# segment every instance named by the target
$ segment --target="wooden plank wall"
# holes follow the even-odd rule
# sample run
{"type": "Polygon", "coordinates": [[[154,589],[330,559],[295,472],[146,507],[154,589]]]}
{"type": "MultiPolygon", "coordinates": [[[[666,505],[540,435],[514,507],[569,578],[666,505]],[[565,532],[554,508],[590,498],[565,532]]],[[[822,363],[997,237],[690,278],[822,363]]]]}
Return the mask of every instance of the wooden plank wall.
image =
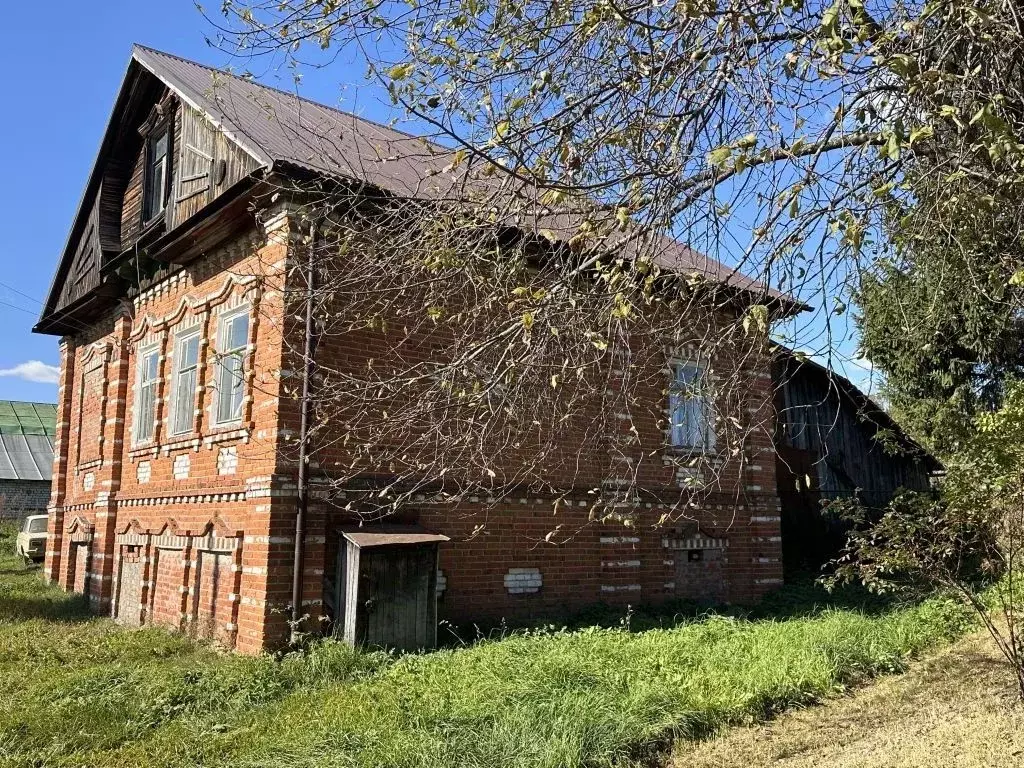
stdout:
{"type": "Polygon", "coordinates": [[[61,292],[56,304],[58,310],[72,303],[100,285],[100,261],[102,254],[102,247],[100,237],[100,213],[99,196],[93,200],[90,212],[63,284],[61,292]]]}
{"type": "Polygon", "coordinates": [[[175,165],[172,198],[172,209],[168,223],[170,228],[182,223],[256,168],[258,163],[226,136],[199,112],[183,104],[179,111],[179,139],[175,141],[178,161],[175,165]]]}
{"type": "Polygon", "coordinates": [[[125,190],[121,206],[121,235],[120,250],[124,251],[134,245],[142,230],[142,204],[145,149],[145,143],[142,141],[131,164],[131,172],[125,190]]]}
{"type": "Polygon", "coordinates": [[[912,457],[889,455],[875,436],[875,427],[864,420],[853,402],[839,393],[827,377],[808,366],[789,366],[785,373],[779,417],[783,440],[789,447],[810,453],[819,458],[816,464],[818,488],[823,498],[830,498],[851,495],[855,488],[860,488],[866,504],[883,506],[898,488],[922,490],[929,487],[928,471],[920,461],[912,457]]]}

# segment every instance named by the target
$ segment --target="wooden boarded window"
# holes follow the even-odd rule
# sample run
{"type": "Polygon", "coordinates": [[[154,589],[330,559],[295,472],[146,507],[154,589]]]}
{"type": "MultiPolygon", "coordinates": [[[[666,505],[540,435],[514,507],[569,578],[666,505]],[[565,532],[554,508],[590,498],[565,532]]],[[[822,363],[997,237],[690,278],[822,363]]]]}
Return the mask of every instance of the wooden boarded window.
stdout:
{"type": "Polygon", "coordinates": [[[212,177],[216,163],[214,159],[215,149],[215,135],[213,130],[200,115],[190,108],[183,108],[181,115],[181,144],[176,197],[175,201],[177,208],[175,219],[180,222],[197,212],[211,200],[211,188],[214,181],[212,177]]]}

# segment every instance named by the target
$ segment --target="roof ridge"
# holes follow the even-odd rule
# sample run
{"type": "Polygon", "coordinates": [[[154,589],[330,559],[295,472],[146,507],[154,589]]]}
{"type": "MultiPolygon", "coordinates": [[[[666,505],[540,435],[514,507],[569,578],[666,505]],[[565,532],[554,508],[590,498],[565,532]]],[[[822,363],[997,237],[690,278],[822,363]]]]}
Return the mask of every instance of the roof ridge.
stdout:
{"type": "Polygon", "coordinates": [[[360,121],[401,134],[408,138],[436,144],[440,149],[450,151],[452,150],[423,136],[340,108],[263,82],[254,75],[248,78],[234,72],[229,71],[135,42],[132,47],[173,59],[177,61],[207,70],[214,74],[231,77],[244,83],[252,85],[281,94],[305,103],[317,106],[360,121]]]}

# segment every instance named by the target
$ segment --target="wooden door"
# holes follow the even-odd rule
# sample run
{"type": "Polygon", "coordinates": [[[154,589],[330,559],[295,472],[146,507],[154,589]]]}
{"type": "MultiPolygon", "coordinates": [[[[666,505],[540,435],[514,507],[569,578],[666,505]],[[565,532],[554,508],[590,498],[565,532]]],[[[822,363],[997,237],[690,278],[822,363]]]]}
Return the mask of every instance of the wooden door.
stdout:
{"type": "Polygon", "coordinates": [[[421,546],[398,546],[370,548],[360,551],[359,570],[359,596],[356,606],[357,644],[411,651],[435,647],[436,640],[436,544],[421,546]]]}

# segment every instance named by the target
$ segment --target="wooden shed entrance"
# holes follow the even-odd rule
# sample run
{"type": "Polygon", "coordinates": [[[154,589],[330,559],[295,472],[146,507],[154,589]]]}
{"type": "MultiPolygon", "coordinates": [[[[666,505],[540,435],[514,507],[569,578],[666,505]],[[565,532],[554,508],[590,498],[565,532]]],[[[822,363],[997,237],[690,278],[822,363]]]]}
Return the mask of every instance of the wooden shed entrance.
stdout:
{"type": "Polygon", "coordinates": [[[437,599],[436,595],[438,544],[449,539],[413,526],[382,526],[341,529],[335,580],[335,635],[351,645],[380,647],[406,651],[429,649],[436,646],[437,624],[437,599]]]}

